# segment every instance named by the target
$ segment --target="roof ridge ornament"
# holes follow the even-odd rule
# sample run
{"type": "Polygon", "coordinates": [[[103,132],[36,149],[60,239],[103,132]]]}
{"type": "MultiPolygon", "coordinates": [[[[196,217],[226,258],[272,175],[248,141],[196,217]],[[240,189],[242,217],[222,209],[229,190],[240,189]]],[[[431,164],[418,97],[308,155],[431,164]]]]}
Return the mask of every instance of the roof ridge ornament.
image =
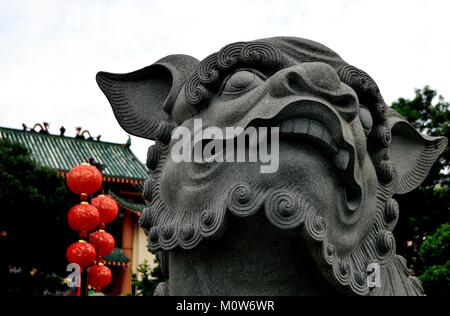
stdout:
{"type": "Polygon", "coordinates": [[[128,138],[125,144],[122,145],[126,148],[130,148],[130,147],[132,143],[130,135],[128,135],[128,138]]]}
{"type": "Polygon", "coordinates": [[[28,127],[25,123],[22,123],[23,131],[34,132],[38,132],[42,134],[49,134],[49,127],[50,123],[46,122],[41,123],[43,124],[37,123],[36,122],[32,128],[28,127]]]}
{"type": "Polygon", "coordinates": [[[94,138],[91,134],[89,130],[85,129],[83,130],[81,126],[75,128],[76,132],[76,134],[75,138],[81,139],[85,139],[95,141],[100,141],[101,137],[101,135],[98,135],[98,136],[94,138]],[[87,133],[87,139],[86,136],[85,136],[87,133]]]}

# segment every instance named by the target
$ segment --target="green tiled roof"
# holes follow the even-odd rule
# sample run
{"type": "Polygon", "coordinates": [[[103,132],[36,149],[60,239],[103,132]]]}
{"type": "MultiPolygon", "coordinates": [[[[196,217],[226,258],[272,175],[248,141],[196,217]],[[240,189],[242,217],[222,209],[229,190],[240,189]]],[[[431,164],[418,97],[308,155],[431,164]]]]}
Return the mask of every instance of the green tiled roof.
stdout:
{"type": "Polygon", "coordinates": [[[126,257],[121,248],[114,248],[112,252],[108,255],[104,257],[104,260],[107,261],[111,261],[115,262],[126,263],[130,261],[128,257],[126,257]]]}
{"type": "Polygon", "coordinates": [[[145,206],[144,204],[133,203],[123,198],[112,192],[109,192],[109,195],[111,195],[121,207],[132,211],[138,212],[142,212],[145,206]]]}
{"type": "Polygon", "coordinates": [[[125,179],[142,180],[147,179],[147,169],[145,165],[138,160],[129,147],[121,144],[68,137],[20,130],[0,127],[0,139],[8,139],[13,142],[19,143],[25,146],[30,152],[33,160],[40,165],[52,168],[58,171],[68,171],[74,166],[83,162],[87,162],[89,158],[93,158],[97,162],[107,165],[102,174],[106,177],[125,179]]]}

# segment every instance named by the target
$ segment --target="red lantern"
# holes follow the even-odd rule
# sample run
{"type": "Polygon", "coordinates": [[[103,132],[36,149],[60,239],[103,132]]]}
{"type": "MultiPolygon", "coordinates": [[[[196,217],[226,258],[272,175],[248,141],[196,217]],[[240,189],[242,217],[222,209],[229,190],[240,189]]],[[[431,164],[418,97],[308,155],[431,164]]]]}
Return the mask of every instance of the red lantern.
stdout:
{"type": "Polygon", "coordinates": [[[68,173],[66,177],[67,184],[70,190],[74,193],[78,195],[87,194],[92,194],[96,192],[101,188],[102,180],[102,176],[99,170],[95,167],[87,163],[83,163],[72,168],[68,173]]]}
{"type": "Polygon", "coordinates": [[[112,280],[112,273],[110,269],[101,263],[98,264],[93,266],[89,268],[88,273],[88,280],[89,284],[94,290],[99,291],[109,285],[109,284],[112,280]]]}
{"type": "Polygon", "coordinates": [[[103,230],[98,230],[97,232],[91,233],[89,238],[89,242],[95,247],[97,255],[101,257],[107,256],[109,254],[113,251],[115,245],[115,241],[113,236],[103,230]]]}
{"type": "Polygon", "coordinates": [[[95,198],[93,198],[91,203],[97,208],[100,214],[100,223],[106,224],[112,222],[117,216],[119,208],[116,202],[113,198],[110,197],[105,195],[100,195],[95,198]]]}
{"type": "Polygon", "coordinates": [[[94,206],[90,205],[86,202],[81,202],[81,204],[77,204],[69,210],[68,217],[68,222],[70,227],[74,230],[80,232],[87,232],[91,231],[96,228],[99,223],[100,219],[100,215],[98,210],[94,206]]]}
{"type": "Polygon", "coordinates": [[[90,265],[95,262],[96,258],[96,252],[94,246],[82,240],[74,243],[69,246],[66,252],[66,257],[70,263],[75,263],[79,264],[82,268],[90,265]]]}

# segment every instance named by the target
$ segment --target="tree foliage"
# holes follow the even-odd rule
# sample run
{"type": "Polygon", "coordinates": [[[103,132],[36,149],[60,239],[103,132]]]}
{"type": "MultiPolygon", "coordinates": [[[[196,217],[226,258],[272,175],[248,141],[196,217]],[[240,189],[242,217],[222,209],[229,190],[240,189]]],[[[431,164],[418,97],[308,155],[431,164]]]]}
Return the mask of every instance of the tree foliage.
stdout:
{"type": "Polygon", "coordinates": [[[432,295],[450,295],[450,260],[449,256],[450,250],[450,224],[444,224],[439,227],[435,233],[431,235],[425,240],[420,248],[419,253],[424,269],[423,273],[419,277],[427,291],[427,294],[432,295]]]}
{"type": "MultiPolygon", "coordinates": [[[[450,294],[450,289],[448,285],[449,263],[434,256],[443,256],[448,258],[450,251],[450,242],[439,243],[442,249],[434,248],[443,231],[448,230],[444,225],[441,232],[429,237],[441,224],[450,222],[450,179],[449,175],[450,169],[450,147],[447,147],[441,156],[433,165],[427,177],[420,187],[408,194],[397,196],[401,211],[399,222],[396,229],[398,252],[407,258],[411,268],[423,279],[426,292],[436,293],[433,289],[433,283],[440,287],[436,282],[441,282],[447,276],[446,294],[450,294]]],[[[423,133],[432,136],[445,136],[450,139],[450,105],[442,96],[438,96],[436,91],[427,86],[422,89],[416,89],[414,99],[400,98],[392,104],[392,107],[405,117],[412,125],[423,133]]],[[[444,294],[441,290],[440,294],[444,294]]]]}
{"type": "MultiPolygon", "coordinates": [[[[144,262],[138,265],[137,269],[137,273],[132,273],[132,285],[136,287],[138,296],[153,296],[154,291],[157,285],[161,282],[166,281],[166,279],[163,275],[162,269],[160,265],[158,264],[152,269],[148,261],[144,259],[144,262]]],[[[154,263],[157,263],[156,259],[154,263]]]]}
{"type": "Polygon", "coordinates": [[[75,203],[74,199],[67,189],[63,179],[59,178],[53,170],[41,167],[33,162],[26,148],[21,145],[4,140],[0,140],[0,243],[1,247],[0,262],[0,290],[9,293],[40,295],[54,292],[63,287],[60,276],[64,276],[66,267],[65,250],[70,241],[76,238],[67,227],[66,214],[71,205],[75,203]]]}

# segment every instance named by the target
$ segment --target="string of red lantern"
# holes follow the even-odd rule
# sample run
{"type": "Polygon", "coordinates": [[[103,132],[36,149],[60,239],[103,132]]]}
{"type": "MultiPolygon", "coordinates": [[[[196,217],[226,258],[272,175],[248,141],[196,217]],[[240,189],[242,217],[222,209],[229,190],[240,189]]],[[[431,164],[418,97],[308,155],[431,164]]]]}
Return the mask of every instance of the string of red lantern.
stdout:
{"type": "Polygon", "coordinates": [[[72,168],[68,173],[66,177],[66,181],[70,191],[80,196],[84,200],[87,195],[93,194],[98,191],[101,187],[103,181],[101,172],[94,166],[93,166],[88,163],[83,163],[72,168]]]}
{"type": "Polygon", "coordinates": [[[88,272],[88,276],[89,282],[92,288],[96,291],[101,291],[101,289],[107,286],[108,286],[112,279],[112,274],[110,269],[101,263],[98,264],[93,266],[89,268],[88,272]]]}
{"type": "Polygon", "coordinates": [[[96,228],[99,224],[100,220],[100,214],[97,208],[84,201],[79,204],[74,206],[69,210],[68,217],[68,222],[70,227],[74,230],[80,232],[80,237],[85,238],[87,237],[87,233],[91,231],[96,228]]]}
{"type": "Polygon", "coordinates": [[[96,251],[98,257],[104,257],[111,253],[113,250],[115,245],[115,241],[112,235],[108,233],[101,229],[91,234],[90,233],[89,241],[94,247],[96,251]]]}
{"type": "Polygon", "coordinates": [[[71,263],[76,263],[82,268],[84,268],[91,265],[95,262],[96,258],[96,251],[93,245],[84,241],[85,240],[81,240],[74,243],[69,246],[66,252],[67,259],[71,263]]]}
{"type": "Polygon", "coordinates": [[[68,173],[66,177],[67,185],[72,192],[80,196],[81,203],[74,206],[69,210],[68,217],[69,226],[80,234],[81,240],[70,245],[66,252],[67,260],[71,263],[75,263],[79,265],[81,271],[88,267],[88,284],[96,291],[100,291],[104,288],[109,285],[112,280],[112,271],[102,263],[103,258],[112,252],[115,245],[115,241],[113,236],[105,231],[106,224],[110,223],[117,217],[118,211],[118,206],[114,199],[108,196],[102,194],[92,199],[91,204],[88,203],[89,196],[99,191],[102,185],[102,176],[100,172],[96,167],[87,163],[83,163],[72,168],[68,173]],[[98,231],[92,232],[96,227],[101,227],[98,231]],[[82,240],[88,238],[89,234],[89,242],[82,240]],[[93,265],[97,260],[98,264],[93,265]]]}
{"type": "Polygon", "coordinates": [[[107,224],[111,222],[117,217],[118,211],[118,206],[114,199],[113,199],[108,196],[102,194],[92,199],[92,205],[96,207],[98,209],[100,216],[100,224],[101,228],[103,227],[107,224]]]}

